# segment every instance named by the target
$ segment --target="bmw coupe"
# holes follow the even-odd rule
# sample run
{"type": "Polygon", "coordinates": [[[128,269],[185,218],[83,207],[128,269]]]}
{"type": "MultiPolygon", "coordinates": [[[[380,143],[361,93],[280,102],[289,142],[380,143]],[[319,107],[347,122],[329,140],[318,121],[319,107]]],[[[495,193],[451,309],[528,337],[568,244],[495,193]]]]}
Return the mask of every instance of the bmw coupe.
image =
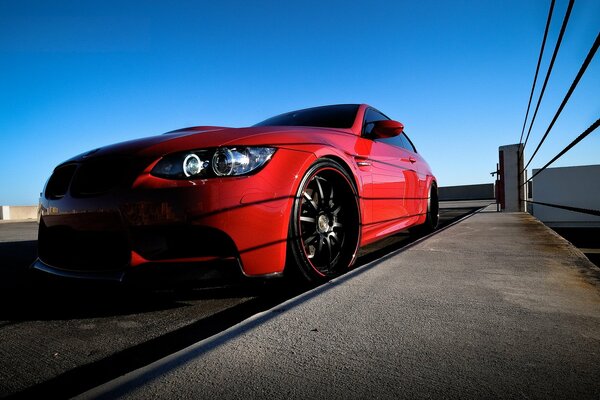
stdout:
{"type": "Polygon", "coordinates": [[[405,133],[403,125],[366,104],[344,104],[311,108],[281,114],[249,127],[237,128],[197,126],[90,150],[57,166],[45,185],[40,200],[39,256],[32,267],[52,274],[71,277],[122,281],[132,272],[160,267],[162,271],[183,268],[198,270],[213,262],[233,262],[245,276],[265,277],[294,271],[309,281],[320,282],[345,272],[353,265],[359,248],[384,237],[409,228],[425,231],[434,231],[438,222],[437,182],[428,165],[405,133]]]}

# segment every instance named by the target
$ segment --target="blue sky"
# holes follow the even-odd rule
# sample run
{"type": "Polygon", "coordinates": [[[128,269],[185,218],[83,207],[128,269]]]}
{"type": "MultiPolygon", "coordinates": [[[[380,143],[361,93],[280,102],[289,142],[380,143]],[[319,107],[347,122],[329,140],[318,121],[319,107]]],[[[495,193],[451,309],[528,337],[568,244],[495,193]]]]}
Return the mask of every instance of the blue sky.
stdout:
{"type": "MultiPolygon", "coordinates": [[[[550,1],[298,1],[294,2],[198,1],[52,1],[0,1],[0,185],[0,205],[35,204],[43,185],[55,165],[76,154],[100,146],[193,125],[246,126],[287,110],[337,103],[368,103],[405,124],[408,134],[431,165],[441,186],[493,182],[489,172],[496,168],[498,146],[518,142],[528,100],[550,1]]],[[[600,26],[600,1],[577,0],[526,151],[527,158],[537,145],[592,44],[600,26]]],[[[600,67],[597,55],[531,166],[539,168],[600,116],[600,67]]],[[[596,131],[554,165],[558,166],[600,164],[600,136],[596,131]]],[[[545,73],[568,1],[557,0],[540,76],[545,73]]]]}

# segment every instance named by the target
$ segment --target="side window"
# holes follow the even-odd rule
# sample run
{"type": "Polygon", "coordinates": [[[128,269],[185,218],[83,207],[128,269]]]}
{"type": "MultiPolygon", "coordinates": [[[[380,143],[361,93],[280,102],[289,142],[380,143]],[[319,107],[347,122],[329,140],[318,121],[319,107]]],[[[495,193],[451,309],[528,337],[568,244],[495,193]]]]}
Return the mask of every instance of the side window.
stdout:
{"type": "MultiPolygon", "coordinates": [[[[383,120],[388,120],[390,119],[375,109],[369,108],[365,114],[363,132],[363,136],[368,138],[372,138],[371,133],[375,122],[383,120]]],[[[403,147],[400,136],[389,138],[381,138],[377,139],[377,141],[400,147],[403,147]]]]}
{"type": "Polygon", "coordinates": [[[371,108],[368,108],[365,114],[364,120],[363,131],[363,136],[367,137],[371,137],[371,132],[373,128],[375,122],[383,120],[389,120],[389,118],[384,115],[376,110],[371,108]]]}
{"type": "Polygon", "coordinates": [[[404,144],[402,140],[402,135],[397,136],[385,138],[380,138],[376,140],[379,142],[381,142],[398,147],[405,148],[404,144]]]}
{"type": "Polygon", "coordinates": [[[400,135],[402,137],[403,147],[408,150],[412,152],[417,153],[416,149],[410,140],[406,135],[404,132],[400,135]]]}
{"type": "MultiPolygon", "coordinates": [[[[363,136],[369,138],[371,137],[371,132],[373,128],[375,122],[383,120],[388,120],[390,119],[375,109],[369,108],[365,113],[363,129],[363,136]]],[[[417,152],[414,146],[408,137],[403,133],[397,136],[388,138],[380,138],[376,141],[389,144],[394,146],[403,148],[415,153],[417,152]]]]}

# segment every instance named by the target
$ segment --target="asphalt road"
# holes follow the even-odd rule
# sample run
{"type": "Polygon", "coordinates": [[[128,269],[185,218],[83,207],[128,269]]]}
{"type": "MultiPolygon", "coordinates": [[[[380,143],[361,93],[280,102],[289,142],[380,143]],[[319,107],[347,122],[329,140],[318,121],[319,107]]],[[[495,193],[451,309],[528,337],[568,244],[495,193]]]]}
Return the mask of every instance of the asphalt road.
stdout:
{"type": "MultiPolygon", "coordinates": [[[[262,282],[221,282],[199,283],[187,288],[136,289],[61,280],[30,272],[27,268],[35,257],[37,224],[33,222],[9,223],[0,223],[0,395],[21,397],[42,396],[70,397],[132,370],[141,367],[219,332],[259,312],[270,308],[303,292],[308,289],[284,281],[262,282]]],[[[361,250],[358,265],[362,265],[405,246],[412,240],[407,234],[400,233],[361,250]]],[[[479,204],[469,204],[470,208],[456,208],[441,210],[441,226],[446,225],[474,211],[479,204]]]]}

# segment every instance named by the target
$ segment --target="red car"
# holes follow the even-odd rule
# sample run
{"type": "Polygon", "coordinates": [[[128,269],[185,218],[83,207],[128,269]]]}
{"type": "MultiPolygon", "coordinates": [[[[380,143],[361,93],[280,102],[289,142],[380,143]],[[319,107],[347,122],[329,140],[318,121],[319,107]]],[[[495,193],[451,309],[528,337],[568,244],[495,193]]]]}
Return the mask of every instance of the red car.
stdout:
{"type": "Polygon", "coordinates": [[[401,230],[414,227],[427,232],[435,229],[438,221],[437,183],[429,167],[403,131],[403,125],[367,105],[345,104],[312,108],[286,113],[245,128],[203,126],[181,129],[157,136],[102,147],[75,157],[57,166],[46,184],[40,202],[39,257],[32,267],[58,275],[83,278],[122,280],[133,272],[158,268],[162,271],[189,267],[199,271],[212,261],[232,261],[245,276],[264,277],[295,270],[310,281],[323,281],[348,270],[355,261],[358,248],[401,230]]]}

